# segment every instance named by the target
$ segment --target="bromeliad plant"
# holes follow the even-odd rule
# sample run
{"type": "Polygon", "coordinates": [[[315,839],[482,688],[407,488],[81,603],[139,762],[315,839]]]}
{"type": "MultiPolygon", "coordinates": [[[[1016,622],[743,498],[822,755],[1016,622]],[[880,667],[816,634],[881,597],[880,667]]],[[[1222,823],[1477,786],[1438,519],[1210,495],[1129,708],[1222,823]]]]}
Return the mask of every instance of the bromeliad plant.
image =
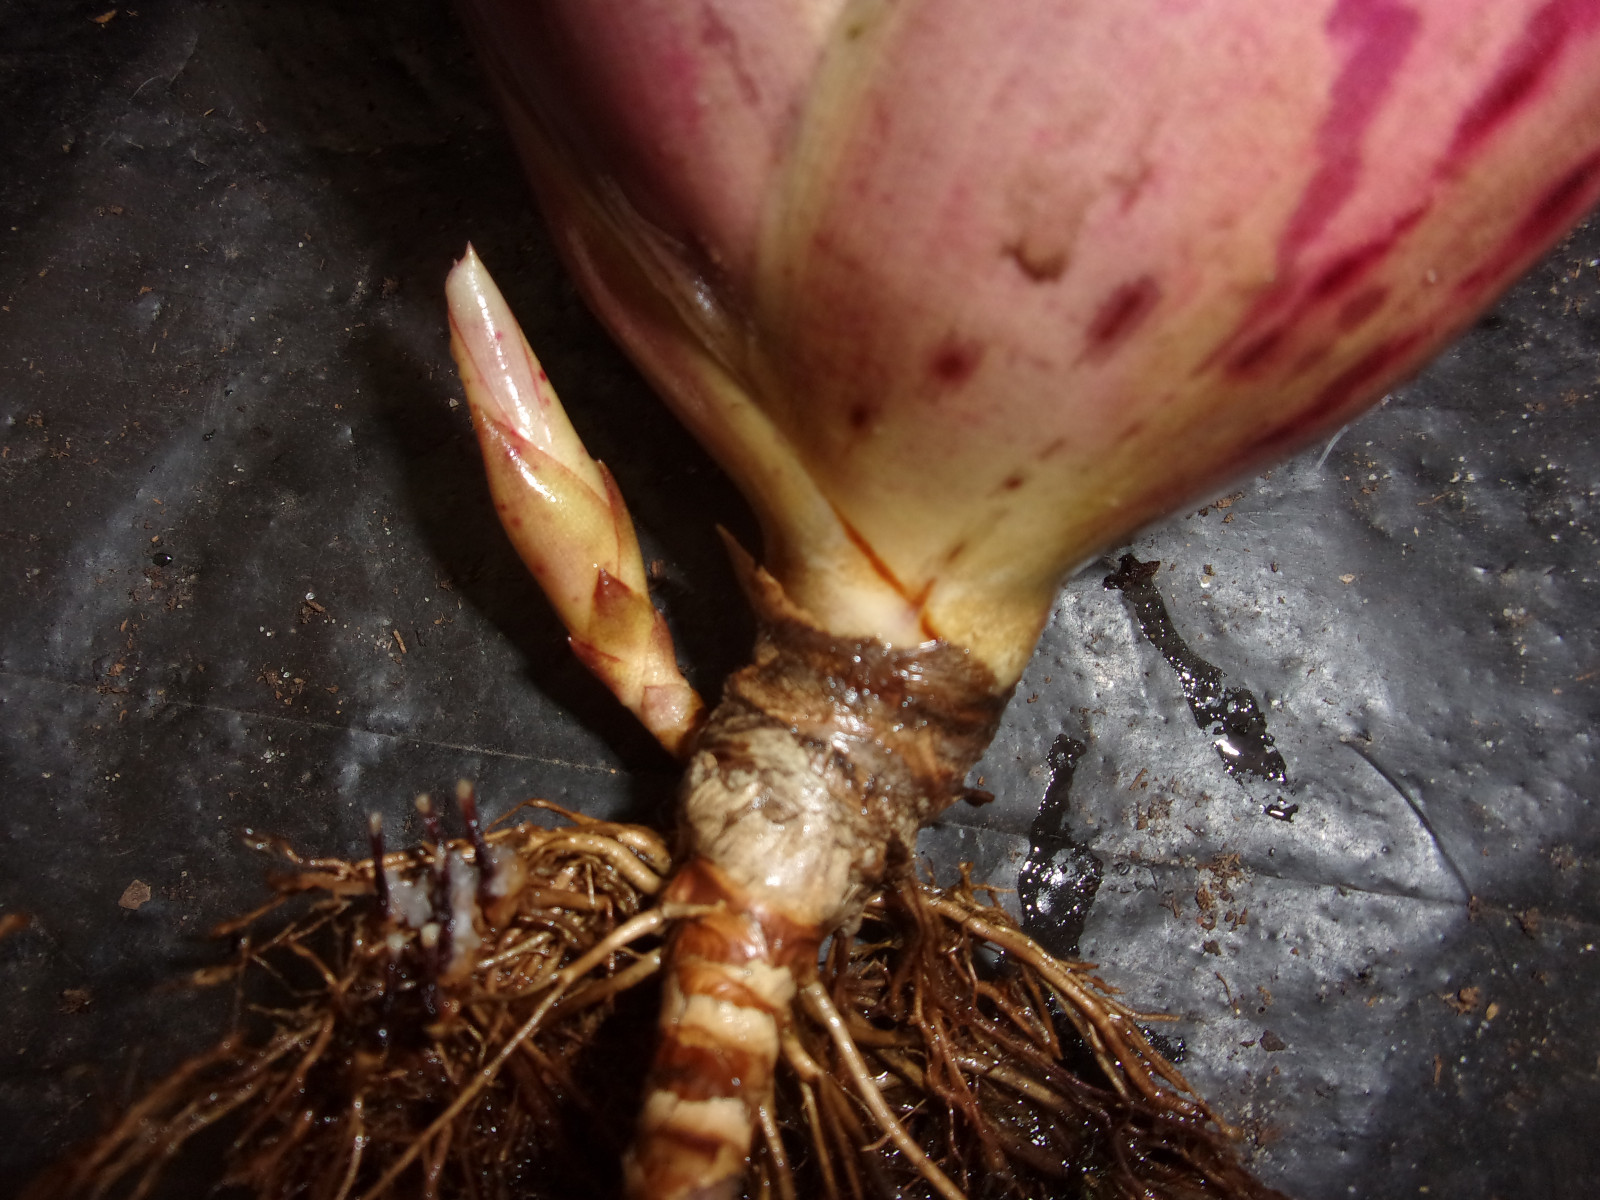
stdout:
{"type": "MultiPolygon", "coordinates": [[[[709,713],[679,672],[615,482],[584,450],[482,264],[470,250],[448,281],[452,334],[498,511],[585,661],[686,767],[674,854],[623,828],[591,829],[581,851],[530,835],[502,853],[478,836],[405,856],[321,871],[331,917],[270,945],[302,947],[318,929],[343,928],[310,1015],[283,1014],[265,1056],[199,1063],[217,1096],[269,1094],[268,1143],[237,1176],[271,1196],[296,1153],[315,1163],[315,1195],[375,1195],[416,1171],[424,1188],[470,1195],[538,1192],[524,1155],[582,1089],[577,1057],[622,986],[660,973],[660,1031],[624,1178],[636,1200],[772,1195],[1265,1196],[1230,1160],[1219,1123],[1140,1033],[1136,1014],[1025,938],[968,883],[942,894],[916,883],[908,864],[917,829],[958,798],[1035,643],[1063,574],[1151,518],[1348,418],[1441,346],[1600,196],[1600,0],[1332,0],[1250,5],[1158,0],[463,0],[553,234],[595,310],[746,494],[763,524],[762,564],[732,548],[761,629],[753,657],[709,713]],[[383,1004],[417,1014],[409,1042],[360,1016],[383,1004]],[[450,1098],[418,1099],[406,1063],[426,1065],[450,1098]],[[427,895],[412,914],[393,898],[402,886],[427,895]]],[[[179,1088],[97,1159],[127,1173],[196,1124],[179,1088]]]]}
{"type": "Polygon", "coordinates": [[[735,552],[762,626],[754,657],[698,728],[634,569],[611,565],[628,525],[605,478],[612,520],[600,541],[563,520],[566,479],[593,468],[552,456],[554,397],[517,380],[533,361],[493,310],[492,287],[470,253],[449,283],[457,348],[500,509],[540,578],[582,576],[560,608],[578,650],[685,762],[676,871],[666,895],[713,911],[680,927],[668,949],[660,1048],[627,1171],[632,1195],[655,1198],[733,1194],[745,1169],[797,988],[810,989],[820,940],[852,927],[923,825],[957,797],[1034,645],[1064,572],[1178,503],[1347,419],[1445,342],[1600,195],[1600,0],[1340,0],[1270,5],[1064,0],[554,0],[536,5],[470,0],[465,7],[550,226],[595,310],[746,494],[763,523],[764,569],[735,552]]]}

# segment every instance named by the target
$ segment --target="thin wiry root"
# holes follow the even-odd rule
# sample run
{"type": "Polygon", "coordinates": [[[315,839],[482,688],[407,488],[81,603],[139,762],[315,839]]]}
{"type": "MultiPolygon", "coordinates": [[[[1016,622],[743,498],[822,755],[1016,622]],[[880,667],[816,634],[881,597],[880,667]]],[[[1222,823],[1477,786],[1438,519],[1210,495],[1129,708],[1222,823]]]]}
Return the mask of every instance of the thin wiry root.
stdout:
{"type": "Polygon", "coordinates": [[[982,902],[969,879],[946,891],[919,884],[907,874],[875,896],[854,939],[835,938],[817,978],[801,992],[806,1017],[792,1025],[782,1047],[792,1078],[779,1091],[798,1110],[790,1123],[791,1161],[808,1173],[809,1190],[829,1197],[938,1196],[941,1200],[1066,1195],[1153,1200],[1265,1200],[1279,1195],[1254,1181],[1238,1163],[1230,1139],[1238,1136],[1203,1101],[1139,1028],[1140,1017],[1093,976],[1093,964],[1062,962],[1025,935],[994,901],[982,902]]]}
{"type": "Polygon", "coordinates": [[[827,1031],[859,1098],[888,1137],[933,1190],[947,1200],[965,1200],[963,1194],[927,1156],[911,1137],[893,1113],[867,1068],[859,1050],[847,1030],[843,1019],[820,983],[812,981],[801,992],[806,1013],[827,1031]]]}
{"type": "MultiPolygon", "coordinates": [[[[503,1197],[541,1193],[531,1181],[549,1179],[556,1195],[604,1192],[614,1185],[603,1164],[619,1154],[621,1137],[588,1155],[562,1135],[573,1113],[596,1105],[571,1082],[590,1074],[619,1077],[618,1096],[600,1096],[601,1110],[633,1104],[626,1071],[586,1072],[596,1035],[626,990],[658,972],[663,927],[697,910],[649,904],[670,861],[656,833],[584,818],[559,829],[526,824],[481,831],[469,793],[462,808],[473,836],[387,853],[375,823],[372,859],[306,859],[273,839],[254,839],[295,868],[273,879],[274,897],[245,920],[221,928],[239,944],[232,966],[196,973],[199,985],[237,982],[247,999],[248,1026],[173,1072],[84,1152],[35,1183],[29,1197],[140,1197],[195,1136],[229,1117],[234,1140],[222,1177],[257,1196],[347,1200],[392,1195],[503,1197]]],[[[424,808],[432,832],[439,818],[424,808]]]]}
{"type": "MultiPolygon", "coordinates": [[[[145,1197],[196,1135],[225,1121],[235,1136],[221,1180],[264,1200],[368,1200],[396,1196],[496,1198],[616,1194],[619,1161],[640,1097],[667,927],[705,909],[653,902],[671,862],[653,831],[587,819],[535,801],[571,822],[556,829],[527,824],[480,830],[470,790],[460,803],[469,838],[445,841],[431,806],[422,806],[431,844],[388,853],[375,823],[369,860],[307,859],[266,838],[296,869],[273,880],[274,900],[224,930],[239,941],[233,967],[197,973],[196,983],[238,982],[254,1022],[173,1072],[86,1150],[34,1185],[27,1197],[145,1197]]],[[[763,1109],[747,1196],[863,1200],[903,1196],[959,1200],[1070,1195],[1147,1200],[1260,1200],[1272,1196],[1236,1164],[1229,1129],[1138,1028],[1147,1019],[1114,997],[1085,964],[1054,959],[966,879],[942,891],[902,875],[872,898],[855,937],[835,936],[784,1032],[776,1103],[763,1109]]]]}

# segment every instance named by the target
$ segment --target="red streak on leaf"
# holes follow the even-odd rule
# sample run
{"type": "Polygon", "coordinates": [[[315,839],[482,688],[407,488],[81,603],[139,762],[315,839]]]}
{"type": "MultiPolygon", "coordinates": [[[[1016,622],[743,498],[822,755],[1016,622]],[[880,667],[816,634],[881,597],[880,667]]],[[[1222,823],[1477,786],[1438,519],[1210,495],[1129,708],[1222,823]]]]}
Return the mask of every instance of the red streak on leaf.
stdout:
{"type": "Polygon", "coordinates": [[[918,613],[921,630],[926,637],[932,639],[940,636],[923,609],[936,581],[929,579],[917,593],[913,594],[879,555],[863,535],[835,508],[835,514],[843,530],[850,541],[862,554],[876,574],[914,610],[918,613]]]}
{"type": "Polygon", "coordinates": [[[1349,299],[1340,310],[1337,321],[1340,331],[1349,332],[1361,325],[1380,309],[1389,296],[1389,288],[1383,285],[1375,285],[1364,290],[1349,299]]]}
{"type": "Polygon", "coordinates": [[[1330,421],[1337,413],[1367,396],[1370,391],[1388,379],[1397,365],[1407,360],[1427,339],[1429,330],[1423,328],[1401,335],[1379,344],[1327,383],[1310,403],[1287,422],[1249,446],[1242,457],[1255,458],[1300,442],[1330,421]]]}
{"type": "Polygon", "coordinates": [[[1529,260],[1542,251],[1554,236],[1600,196],[1600,149],[1579,163],[1545,192],[1495,252],[1484,264],[1461,280],[1456,287],[1457,294],[1465,297],[1503,278],[1515,267],[1529,260]]]}
{"type": "Polygon", "coordinates": [[[1289,379],[1297,378],[1313,369],[1326,358],[1331,348],[1328,344],[1315,345],[1297,360],[1288,374],[1289,379]]]}
{"type": "Polygon", "coordinates": [[[1361,176],[1361,144],[1414,41],[1420,22],[1415,10],[1389,0],[1341,0],[1326,23],[1329,35],[1352,42],[1351,50],[1331,88],[1329,106],[1317,135],[1319,165],[1280,241],[1280,263],[1291,263],[1301,249],[1316,238],[1352,195],[1361,176]]]}
{"type": "Polygon", "coordinates": [[[864,536],[840,513],[835,509],[840,524],[847,537],[866,559],[874,572],[898,594],[909,601],[910,597],[908,590],[889,566],[884,562],[864,536]]]}
{"type": "Polygon", "coordinates": [[[1066,439],[1058,436],[1040,450],[1037,456],[1038,461],[1046,461],[1053,457],[1066,447],[1066,439]]]}
{"type": "Polygon", "coordinates": [[[1424,340],[1424,330],[1414,330],[1379,344],[1327,384],[1300,417],[1308,423],[1319,423],[1363,394],[1390,374],[1395,365],[1406,359],[1424,340]]]}
{"type": "MultiPolygon", "coordinates": [[[[1431,202],[1422,204],[1404,216],[1385,234],[1345,253],[1328,265],[1291,305],[1284,294],[1288,289],[1275,289],[1271,296],[1283,301],[1280,311],[1286,309],[1278,324],[1238,349],[1226,363],[1226,371],[1233,377],[1258,376],[1273,363],[1284,342],[1286,332],[1303,321],[1318,304],[1330,302],[1359,281],[1388,256],[1400,239],[1420,222],[1432,206],[1431,202]]],[[[1344,304],[1337,317],[1340,328],[1347,331],[1371,314],[1372,310],[1362,311],[1362,304],[1374,304],[1371,297],[1375,290],[1388,290],[1376,285],[1344,304]]],[[[1247,326],[1241,325],[1241,334],[1247,326]]]]}
{"type": "Polygon", "coordinates": [[[1399,220],[1388,233],[1335,259],[1297,299],[1304,270],[1299,260],[1355,192],[1363,174],[1362,144],[1415,40],[1420,22],[1415,10],[1390,0],[1340,0],[1325,25],[1330,37],[1349,43],[1348,54],[1330,89],[1329,103],[1316,137],[1318,164],[1280,238],[1277,253],[1279,283],[1257,298],[1232,332],[1200,363],[1195,373],[1203,373],[1222,361],[1231,376],[1258,374],[1272,362],[1287,330],[1304,318],[1308,310],[1356,281],[1387,254],[1427,211],[1425,204],[1399,220]],[[1260,330],[1271,319],[1272,329],[1260,330]]]}
{"type": "Polygon", "coordinates": [[[1283,339],[1284,328],[1280,327],[1269,330],[1240,349],[1227,363],[1227,372],[1235,377],[1253,374],[1270,363],[1274,351],[1278,349],[1283,339]]]}
{"type": "Polygon", "coordinates": [[[1086,332],[1085,355],[1103,359],[1140,326],[1153,310],[1161,298],[1161,288],[1151,275],[1146,274],[1118,286],[1100,305],[1086,332]]]}
{"type": "Polygon", "coordinates": [[[760,90],[744,59],[743,50],[737,36],[711,4],[702,3],[701,9],[700,41],[707,49],[722,55],[737,83],[742,99],[753,108],[760,103],[760,90]]]}
{"type": "Polygon", "coordinates": [[[1421,215],[1420,209],[1414,216],[1409,217],[1388,234],[1347,252],[1323,269],[1308,289],[1308,299],[1321,300],[1338,294],[1357,281],[1385,257],[1402,234],[1412,227],[1421,215]]]}
{"type": "Polygon", "coordinates": [[[1533,97],[1558,60],[1565,45],[1572,36],[1587,33],[1600,26],[1600,0],[1552,0],[1531,17],[1518,41],[1509,49],[1493,79],[1466,110],[1457,127],[1442,167],[1446,172],[1458,166],[1533,97]]]}

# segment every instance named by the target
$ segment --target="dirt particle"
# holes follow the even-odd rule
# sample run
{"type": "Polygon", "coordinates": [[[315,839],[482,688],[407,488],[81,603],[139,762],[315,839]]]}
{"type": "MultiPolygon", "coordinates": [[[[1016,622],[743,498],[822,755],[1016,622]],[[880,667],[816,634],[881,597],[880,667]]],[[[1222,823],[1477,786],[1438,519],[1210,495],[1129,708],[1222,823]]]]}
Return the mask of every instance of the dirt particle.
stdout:
{"type": "Polygon", "coordinates": [[[66,1014],[76,1014],[84,1012],[91,1006],[93,999],[90,989],[85,987],[64,989],[59,995],[59,1011],[66,1014]]]}
{"type": "Polygon", "coordinates": [[[139,879],[134,879],[124,890],[118,901],[118,906],[131,911],[138,910],[142,905],[150,901],[152,897],[152,891],[149,884],[139,879]]]}
{"type": "Polygon", "coordinates": [[[943,386],[956,387],[966,382],[975,372],[984,355],[984,347],[978,343],[949,338],[936,348],[930,360],[929,371],[943,386]]]}
{"type": "Polygon", "coordinates": [[[1481,988],[1474,986],[1465,986],[1452,993],[1445,993],[1440,997],[1449,1006],[1460,1015],[1467,1015],[1476,1011],[1482,1002],[1482,995],[1481,988]]]}

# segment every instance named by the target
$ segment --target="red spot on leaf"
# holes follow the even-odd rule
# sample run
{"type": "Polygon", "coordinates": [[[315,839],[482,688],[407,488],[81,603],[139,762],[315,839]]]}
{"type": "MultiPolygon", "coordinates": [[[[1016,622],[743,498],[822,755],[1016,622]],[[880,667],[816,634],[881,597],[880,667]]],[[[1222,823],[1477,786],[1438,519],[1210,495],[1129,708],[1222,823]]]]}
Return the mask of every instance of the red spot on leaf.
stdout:
{"type": "Polygon", "coordinates": [[[1105,357],[1138,328],[1154,309],[1161,297],[1161,289],[1152,276],[1146,274],[1118,286],[1100,305],[1086,332],[1086,354],[1098,358],[1105,357]]]}
{"type": "Polygon", "coordinates": [[[984,350],[980,344],[952,339],[945,340],[935,351],[929,363],[929,371],[943,386],[954,387],[966,382],[976,370],[983,356],[984,350]]]}
{"type": "Polygon", "coordinates": [[[1054,282],[1061,277],[1067,267],[1067,255],[1064,249],[1057,247],[1042,247],[1024,237],[1004,245],[1002,251],[1031,282],[1038,283],[1054,282]]]}

